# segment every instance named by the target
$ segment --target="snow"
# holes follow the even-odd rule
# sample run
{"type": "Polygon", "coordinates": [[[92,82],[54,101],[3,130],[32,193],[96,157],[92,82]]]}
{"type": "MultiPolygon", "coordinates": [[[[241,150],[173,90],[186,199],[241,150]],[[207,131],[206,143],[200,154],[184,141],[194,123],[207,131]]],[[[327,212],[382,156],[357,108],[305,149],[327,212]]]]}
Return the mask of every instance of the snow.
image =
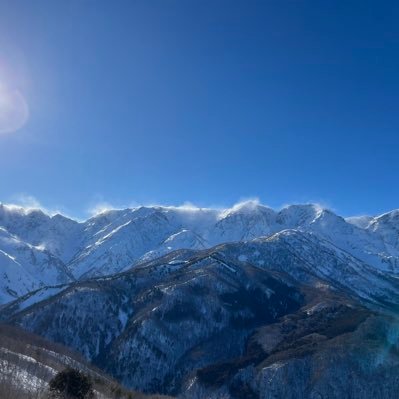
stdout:
{"type": "Polygon", "coordinates": [[[373,217],[365,215],[361,216],[357,216],[345,218],[346,221],[360,228],[364,229],[368,227],[371,221],[372,222],[373,221],[373,217]]]}
{"type": "Polygon", "coordinates": [[[18,304],[19,310],[22,310],[27,308],[39,302],[55,295],[65,289],[65,286],[59,286],[57,287],[46,287],[37,291],[34,292],[29,295],[18,304]]]}
{"type": "Polygon", "coordinates": [[[126,326],[128,319],[128,314],[121,309],[119,309],[119,311],[118,318],[122,325],[122,328],[123,330],[126,326]]]}
{"type": "MultiPolygon", "coordinates": [[[[61,215],[49,216],[41,211],[9,206],[0,204],[0,275],[4,277],[0,282],[0,303],[5,303],[29,292],[43,287],[71,282],[76,279],[113,274],[128,269],[138,263],[157,258],[177,249],[205,249],[225,242],[249,241],[262,237],[268,237],[288,229],[313,233],[377,269],[394,274],[399,272],[399,211],[392,211],[376,217],[363,216],[344,219],[331,211],[315,204],[289,205],[277,211],[261,204],[256,200],[249,200],[227,209],[198,208],[190,205],[180,207],[156,206],[117,210],[108,210],[81,223],[61,215]]],[[[257,264],[262,265],[264,260],[258,259],[257,264]]],[[[244,255],[239,260],[245,261],[244,255]]],[[[260,256],[255,252],[253,256],[260,256]]]]}
{"type": "Polygon", "coordinates": [[[173,266],[174,265],[181,265],[187,263],[187,261],[183,260],[173,260],[169,262],[168,263],[168,264],[173,266]]]}
{"type": "Polygon", "coordinates": [[[36,392],[38,391],[47,385],[47,382],[34,375],[31,374],[26,370],[17,366],[13,363],[9,363],[7,360],[0,359],[0,369],[3,371],[0,375],[0,380],[1,382],[2,375],[6,375],[7,380],[9,374],[14,382],[15,386],[22,387],[24,391],[29,392],[36,392]]]}
{"type": "Polygon", "coordinates": [[[228,270],[233,273],[237,273],[237,272],[234,268],[230,266],[226,263],[222,261],[218,260],[217,259],[218,264],[222,265],[222,266],[228,270]]]}
{"type": "MultiPolygon", "coordinates": [[[[15,352],[0,346],[0,353],[7,355],[11,355],[20,361],[10,361],[0,357],[0,383],[3,378],[9,382],[10,381],[15,385],[27,392],[31,393],[40,391],[47,386],[47,382],[35,375],[29,372],[29,364],[39,364],[37,360],[30,356],[15,352]]],[[[50,374],[55,375],[55,370],[48,366],[40,363],[40,368],[46,369],[50,374]]]]}

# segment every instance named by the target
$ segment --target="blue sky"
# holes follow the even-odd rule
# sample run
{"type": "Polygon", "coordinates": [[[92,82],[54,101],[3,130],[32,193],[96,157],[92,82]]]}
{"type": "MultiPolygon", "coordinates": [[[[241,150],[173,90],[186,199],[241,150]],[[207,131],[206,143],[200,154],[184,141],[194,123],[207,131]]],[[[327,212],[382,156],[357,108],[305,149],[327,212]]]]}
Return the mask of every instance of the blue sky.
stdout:
{"type": "Polygon", "coordinates": [[[4,95],[18,111],[0,118],[0,202],[22,202],[35,198],[48,208],[57,208],[75,216],[84,217],[88,209],[103,201],[118,206],[148,203],[180,204],[188,201],[203,206],[227,206],[243,198],[257,197],[274,208],[286,203],[316,201],[329,205],[342,214],[375,214],[399,207],[399,72],[399,6],[398,2],[338,1],[197,1],[192,0],[98,1],[16,1],[0,1],[0,112],[4,95]]]}

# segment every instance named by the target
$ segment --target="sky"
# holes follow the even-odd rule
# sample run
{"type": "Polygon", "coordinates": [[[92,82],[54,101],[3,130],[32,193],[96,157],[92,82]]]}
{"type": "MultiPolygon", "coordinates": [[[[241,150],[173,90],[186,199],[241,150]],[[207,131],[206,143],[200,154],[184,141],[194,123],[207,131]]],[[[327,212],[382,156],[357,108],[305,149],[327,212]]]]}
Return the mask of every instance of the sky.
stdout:
{"type": "Polygon", "coordinates": [[[146,0],[140,1],[62,0],[0,1],[0,201],[6,203],[39,203],[49,209],[57,209],[76,217],[83,217],[99,205],[108,204],[118,207],[140,204],[180,204],[189,202],[202,206],[229,206],[242,199],[256,197],[273,208],[289,203],[319,202],[344,215],[377,214],[399,207],[399,2],[361,1],[146,0]]]}

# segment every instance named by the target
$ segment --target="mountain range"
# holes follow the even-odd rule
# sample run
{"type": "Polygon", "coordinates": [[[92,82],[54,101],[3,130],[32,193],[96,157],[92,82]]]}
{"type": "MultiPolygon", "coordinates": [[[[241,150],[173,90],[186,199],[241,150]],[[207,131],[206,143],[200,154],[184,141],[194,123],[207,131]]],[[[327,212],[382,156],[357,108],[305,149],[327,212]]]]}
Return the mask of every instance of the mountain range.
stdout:
{"type": "Polygon", "coordinates": [[[394,274],[399,273],[399,211],[397,210],[375,217],[357,217],[345,219],[317,205],[291,205],[277,211],[262,205],[255,201],[248,201],[223,210],[188,207],[165,207],[157,206],[105,211],[83,222],[79,222],[58,214],[50,216],[39,210],[28,210],[14,206],[0,205],[0,262],[2,277],[0,289],[0,303],[5,303],[40,287],[71,282],[87,278],[121,272],[140,262],[156,258],[177,249],[205,249],[221,243],[248,241],[290,229],[313,233],[379,270],[394,274]]]}
{"type": "Polygon", "coordinates": [[[392,211],[379,216],[342,218],[329,210],[314,204],[292,205],[277,211],[250,200],[225,210],[159,206],[105,211],[83,222],[74,221],[61,215],[50,216],[38,210],[28,210],[2,205],[0,209],[0,267],[3,275],[0,320],[81,353],[84,358],[129,388],[144,392],[198,399],[345,398],[349,399],[388,398],[399,397],[399,318],[399,211],[392,211]]]}

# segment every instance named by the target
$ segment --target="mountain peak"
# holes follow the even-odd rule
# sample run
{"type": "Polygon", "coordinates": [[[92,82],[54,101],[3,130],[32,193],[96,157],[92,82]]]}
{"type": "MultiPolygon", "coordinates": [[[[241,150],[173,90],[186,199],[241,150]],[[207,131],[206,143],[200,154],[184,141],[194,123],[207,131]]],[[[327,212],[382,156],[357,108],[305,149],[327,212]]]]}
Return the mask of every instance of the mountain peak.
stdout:
{"type": "Polygon", "coordinates": [[[250,200],[247,200],[236,204],[230,208],[223,210],[220,214],[220,219],[234,214],[252,214],[261,212],[266,213],[275,214],[274,210],[260,203],[259,200],[254,199],[250,200]]]}

